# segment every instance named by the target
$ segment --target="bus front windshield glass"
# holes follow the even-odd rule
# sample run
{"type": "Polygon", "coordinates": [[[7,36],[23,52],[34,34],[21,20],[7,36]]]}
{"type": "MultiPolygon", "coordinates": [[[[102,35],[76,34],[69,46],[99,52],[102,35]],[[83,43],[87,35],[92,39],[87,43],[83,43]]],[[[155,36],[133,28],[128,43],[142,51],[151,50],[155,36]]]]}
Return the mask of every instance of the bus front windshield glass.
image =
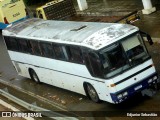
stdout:
{"type": "Polygon", "coordinates": [[[137,65],[145,61],[149,56],[143,42],[141,37],[140,34],[135,34],[137,35],[134,35],[125,39],[118,43],[116,43],[111,46],[107,47],[103,49],[99,52],[100,58],[102,65],[103,73],[106,79],[107,78],[108,78],[121,73],[125,71],[125,70],[137,65]]]}

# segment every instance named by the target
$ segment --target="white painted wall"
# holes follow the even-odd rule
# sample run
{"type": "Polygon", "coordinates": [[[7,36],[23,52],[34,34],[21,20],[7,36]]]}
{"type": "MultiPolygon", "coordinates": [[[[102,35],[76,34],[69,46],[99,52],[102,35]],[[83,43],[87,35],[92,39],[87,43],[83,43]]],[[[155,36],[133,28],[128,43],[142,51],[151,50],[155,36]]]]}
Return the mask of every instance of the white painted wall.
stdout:
{"type": "Polygon", "coordinates": [[[77,0],[80,11],[82,11],[88,8],[88,5],[86,0],[77,0]]]}

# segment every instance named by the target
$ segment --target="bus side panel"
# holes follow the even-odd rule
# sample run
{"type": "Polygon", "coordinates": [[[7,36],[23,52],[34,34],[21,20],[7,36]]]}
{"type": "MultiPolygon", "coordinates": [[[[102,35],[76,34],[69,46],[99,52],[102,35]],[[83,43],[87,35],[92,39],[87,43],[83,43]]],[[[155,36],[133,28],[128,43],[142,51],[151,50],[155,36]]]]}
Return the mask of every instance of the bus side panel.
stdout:
{"type": "MultiPolygon", "coordinates": [[[[17,70],[18,74],[25,77],[30,78],[30,76],[28,72],[28,69],[31,68],[35,71],[39,78],[41,82],[58,87],[72,91],[85,95],[86,95],[85,91],[84,90],[83,83],[86,82],[92,84],[92,85],[96,90],[97,94],[98,94],[100,99],[106,101],[111,102],[112,104],[112,99],[111,99],[109,91],[104,83],[105,82],[100,82],[84,78],[72,75],[59,72],[42,68],[33,66],[20,63],[16,63],[18,65],[15,65],[17,70]]],[[[15,64],[15,62],[13,63],[15,64]]]]}
{"type": "Polygon", "coordinates": [[[30,78],[30,76],[27,70],[28,68],[25,64],[19,63],[15,61],[12,61],[13,64],[18,74],[25,77],[30,78]]]}
{"type": "Polygon", "coordinates": [[[12,61],[14,61],[14,65],[16,63],[15,67],[18,69],[16,70],[20,72],[18,73],[23,76],[28,77],[30,78],[28,73],[27,73],[29,68],[32,68],[37,74],[40,80],[41,81],[48,84],[54,85],[58,87],[64,87],[69,90],[78,92],[79,93],[84,94],[83,81],[85,81],[87,79],[84,77],[90,78],[92,78],[91,77],[85,65],[73,64],[69,62],[65,62],[63,61],[46,58],[37,56],[29,55],[27,54],[10,51],[9,50],[9,54],[10,56],[12,61]],[[18,70],[19,67],[20,70],[18,70]],[[83,77],[80,76],[85,76],[83,77]],[[75,82],[70,82],[73,81],[75,82]],[[75,81],[76,79],[76,83],[75,81]],[[52,82],[53,80],[53,84],[52,82]]]}
{"type": "Polygon", "coordinates": [[[96,79],[91,76],[88,71],[85,65],[78,64],[62,61],[46,58],[35,56],[25,54],[16,52],[9,51],[9,55],[10,55],[12,61],[16,61],[14,62],[13,62],[19,74],[20,75],[30,78],[30,76],[28,72],[28,69],[31,68],[36,72],[41,82],[62,88],[79,93],[85,95],[87,95],[86,94],[84,90],[83,83],[86,82],[92,84],[93,86],[96,90],[98,94],[100,99],[103,100],[111,102],[109,94],[109,89],[108,91],[106,84],[105,86],[105,81],[101,80],[97,78],[96,79]],[[25,64],[28,62],[30,64],[25,64]]]}
{"type": "Polygon", "coordinates": [[[46,84],[54,85],[58,87],[60,86],[58,84],[55,80],[57,79],[54,79],[53,72],[52,70],[45,69],[33,66],[34,65],[25,64],[14,61],[11,62],[13,63],[15,67],[17,72],[18,72],[18,74],[24,77],[31,78],[29,72],[29,68],[33,69],[35,71],[39,78],[41,82],[48,83],[46,84]],[[53,78],[54,82],[52,80],[53,78]]]}
{"type": "Polygon", "coordinates": [[[54,81],[57,80],[61,81],[57,83],[59,83],[59,86],[58,87],[64,88],[70,90],[70,91],[74,91],[81,94],[85,95],[85,92],[83,87],[83,83],[85,80],[85,78],[80,77],[73,75],[60,72],[54,71],[53,74],[54,78],[52,79],[53,83],[53,85],[55,85],[54,81]]]}
{"type": "Polygon", "coordinates": [[[41,82],[51,85],[62,88],[72,91],[74,91],[81,94],[85,95],[85,92],[83,88],[83,82],[87,80],[84,78],[78,77],[73,75],[67,74],[60,72],[59,72],[52,70],[47,69],[40,67],[32,66],[34,65],[25,64],[13,61],[13,63],[19,75],[29,78],[30,78],[29,71],[28,72],[29,68],[30,68],[34,70],[38,76],[41,82]]]}
{"type": "Polygon", "coordinates": [[[13,61],[14,67],[15,65],[17,71],[19,74],[20,75],[25,77],[30,78],[30,76],[28,70],[30,68],[32,68],[37,74],[41,82],[58,87],[62,88],[79,93],[85,95],[86,95],[85,91],[84,90],[83,83],[86,82],[92,84],[92,85],[96,90],[98,95],[101,100],[107,101],[112,103],[112,99],[111,99],[109,91],[104,83],[105,82],[100,82],[84,78],[76,76],[63,73],[38,67],[33,66],[20,63],[14,62],[13,61]]]}
{"type": "MultiPolygon", "coordinates": [[[[95,83],[95,81],[91,81],[93,87],[95,88],[98,95],[101,100],[111,102],[109,103],[113,103],[113,102],[110,95],[110,91],[106,84],[105,83],[96,81],[95,83]]],[[[105,82],[105,81],[104,80],[104,82],[105,82]]]]}

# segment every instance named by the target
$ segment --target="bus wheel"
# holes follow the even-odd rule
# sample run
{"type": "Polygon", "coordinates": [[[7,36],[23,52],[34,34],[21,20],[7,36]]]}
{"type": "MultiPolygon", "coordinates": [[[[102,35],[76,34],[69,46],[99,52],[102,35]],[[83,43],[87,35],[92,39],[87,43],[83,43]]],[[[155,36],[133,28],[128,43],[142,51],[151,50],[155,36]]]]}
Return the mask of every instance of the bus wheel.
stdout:
{"type": "Polygon", "coordinates": [[[29,71],[31,79],[37,83],[40,83],[39,79],[36,73],[33,69],[30,69],[29,71]]]}
{"type": "Polygon", "coordinates": [[[89,96],[91,100],[97,103],[100,102],[99,96],[98,95],[96,91],[92,85],[91,84],[87,84],[87,91],[89,96]]]}

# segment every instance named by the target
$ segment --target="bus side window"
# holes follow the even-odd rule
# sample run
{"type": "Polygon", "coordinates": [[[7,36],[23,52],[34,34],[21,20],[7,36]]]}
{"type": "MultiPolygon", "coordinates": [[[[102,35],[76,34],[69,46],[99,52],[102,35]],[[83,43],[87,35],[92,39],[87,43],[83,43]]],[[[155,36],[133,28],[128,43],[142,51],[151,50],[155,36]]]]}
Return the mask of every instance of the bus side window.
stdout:
{"type": "Polygon", "coordinates": [[[31,48],[32,52],[32,54],[40,56],[41,54],[42,56],[40,49],[38,41],[30,41],[31,48]]]}
{"type": "Polygon", "coordinates": [[[77,63],[83,63],[82,54],[82,52],[80,48],[78,47],[68,46],[70,47],[66,47],[68,54],[69,60],[77,63]]]}
{"type": "Polygon", "coordinates": [[[104,78],[102,70],[102,66],[99,58],[97,54],[93,52],[92,52],[88,54],[89,56],[90,66],[92,70],[93,76],[97,77],[104,78]]]}
{"type": "Polygon", "coordinates": [[[28,45],[28,41],[26,40],[21,39],[17,39],[18,43],[19,43],[20,51],[26,53],[31,53],[31,50],[28,45]]]}
{"type": "Polygon", "coordinates": [[[54,58],[55,54],[54,56],[53,46],[52,48],[52,43],[50,43],[40,42],[40,45],[42,53],[44,57],[54,58]]]}
{"type": "Polygon", "coordinates": [[[17,40],[15,38],[5,37],[4,37],[8,50],[19,51],[19,48],[17,40]]]}
{"type": "Polygon", "coordinates": [[[63,52],[62,46],[54,45],[53,44],[53,48],[55,53],[55,57],[58,59],[66,60],[65,56],[63,52]]]}

